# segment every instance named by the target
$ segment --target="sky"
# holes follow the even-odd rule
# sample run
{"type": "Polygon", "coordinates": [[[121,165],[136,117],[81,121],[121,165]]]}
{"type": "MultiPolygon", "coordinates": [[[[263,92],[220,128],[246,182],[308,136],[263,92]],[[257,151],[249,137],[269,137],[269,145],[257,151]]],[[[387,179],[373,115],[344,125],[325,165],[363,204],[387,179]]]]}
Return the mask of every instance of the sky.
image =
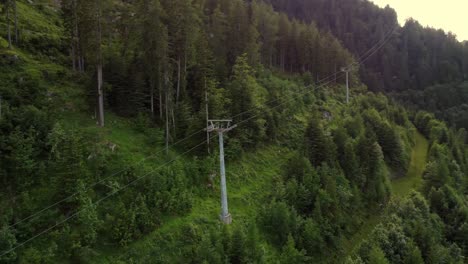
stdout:
{"type": "Polygon", "coordinates": [[[417,20],[424,26],[429,26],[438,29],[442,29],[447,32],[450,31],[455,34],[460,41],[468,40],[468,0],[389,0],[370,0],[379,6],[384,7],[388,4],[389,5],[396,10],[400,24],[404,24],[407,18],[411,17],[417,20]]]}

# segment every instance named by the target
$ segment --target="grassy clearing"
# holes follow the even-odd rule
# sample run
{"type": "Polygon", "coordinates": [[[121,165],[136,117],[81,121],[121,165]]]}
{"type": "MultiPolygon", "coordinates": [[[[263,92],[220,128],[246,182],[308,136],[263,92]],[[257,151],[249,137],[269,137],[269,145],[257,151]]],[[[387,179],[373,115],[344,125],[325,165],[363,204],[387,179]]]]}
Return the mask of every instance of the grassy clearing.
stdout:
{"type": "MultiPolygon", "coordinates": [[[[423,181],[422,176],[424,172],[426,164],[429,145],[428,141],[419,132],[415,131],[414,135],[415,145],[412,152],[410,165],[406,176],[391,181],[392,189],[392,199],[402,199],[408,195],[414,189],[418,190],[421,186],[423,181]]],[[[385,209],[380,212],[377,212],[369,217],[362,225],[361,229],[352,236],[349,240],[344,243],[344,256],[348,256],[354,253],[355,250],[359,248],[360,244],[369,236],[377,225],[382,221],[385,216],[385,209]]]]}
{"type": "MultiPolygon", "coordinates": [[[[272,186],[272,178],[280,173],[281,166],[286,160],[285,155],[282,155],[282,149],[275,147],[268,147],[253,153],[246,154],[241,160],[233,162],[227,160],[227,173],[229,206],[229,210],[233,217],[233,223],[229,228],[236,228],[244,226],[257,215],[257,212],[262,206],[259,201],[263,201],[268,193],[261,190],[271,190],[272,186]]],[[[173,234],[174,230],[178,230],[189,223],[199,226],[204,231],[204,227],[213,226],[222,226],[218,219],[220,211],[219,183],[216,181],[214,189],[206,189],[204,195],[195,195],[193,206],[191,212],[185,216],[166,216],[162,226],[150,234],[130,244],[127,248],[116,251],[112,248],[101,252],[101,256],[93,260],[96,263],[113,263],[115,257],[124,256],[130,252],[137,252],[142,255],[147,254],[151,254],[151,244],[158,243],[158,239],[173,234]]],[[[276,251],[266,242],[265,237],[261,237],[264,252],[267,259],[272,258],[276,251]]]]}
{"type": "Polygon", "coordinates": [[[28,2],[17,1],[18,14],[18,18],[19,26],[20,30],[32,31],[38,34],[45,34],[49,35],[60,36],[63,34],[63,30],[62,23],[58,15],[58,11],[47,4],[39,7],[32,5],[28,2]]]}
{"type": "Polygon", "coordinates": [[[398,198],[402,198],[409,194],[413,189],[418,190],[421,185],[423,180],[422,178],[426,165],[429,144],[422,134],[415,132],[415,146],[412,152],[411,162],[407,173],[406,177],[399,178],[392,181],[392,187],[393,197],[398,198]]]}

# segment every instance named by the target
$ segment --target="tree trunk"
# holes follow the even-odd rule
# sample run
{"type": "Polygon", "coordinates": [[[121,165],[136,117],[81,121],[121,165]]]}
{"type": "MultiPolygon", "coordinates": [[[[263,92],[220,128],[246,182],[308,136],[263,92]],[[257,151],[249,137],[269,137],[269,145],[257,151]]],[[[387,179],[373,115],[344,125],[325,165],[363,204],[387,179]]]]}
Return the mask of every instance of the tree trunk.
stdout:
{"type": "Polygon", "coordinates": [[[187,83],[186,85],[187,73],[187,52],[185,52],[184,57],[184,71],[183,75],[182,80],[183,81],[181,89],[182,89],[181,94],[184,95],[186,87],[187,83]]]}
{"type": "Polygon", "coordinates": [[[178,105],[180,92],[181,74],[181,60],[179,55],[177,63],[178,65],[178,75],[176,96],[176,105],[178,105]]]}
{"type": "Polygon", "coordinates": [[[173,127],[173,133],[175,139],[176,137],[176,124],[175,120],[174,107],[172,107],[171,110],[172,119],[173,127]]]}
{"type": "Polygon", "coordinates": [[[73,71],[76,71],[76,64],[75,53],[75,49],[73,43],[72,44],[70,48],[70,54],[72,61],[72,67],[73,71]]]}
{"type": "Polygon", "coordinates": [[[100,62],[97,66],[98,90],[98,102],[99,122],[99,126],[104,127],[104,102],[102,86],[103,81],[102,78],[102,65],[100,62]]]}
{"type": "Polygon", "coordinates": [[[76,47],[76,46],[73,45],[72,48],[72,52],[73,52],[72,56],[74,57],[72,57],[73,69],[74,71],[78,71],[80,70],[79,67],[79,63],[80,65],[79,60],[78,51],[76,47]]]}
{"type": "Polygon", "coordinates": [[[15,19],[15,43],[17,46],[19,41],[18,28],[18,20],[17,9],[17,5],[16,0],[14,0],[14,11],[15,15],[14,13],[15,19]]]}
{"type": "Polygon", "coordinates": [[[73,45],[75,46],[75,50],[77,59],[78,69],[79,72],[83,72],[84,70],[84,63],[82,60],[81,50],[80,45],[80,40],[78,26],[78,18],[76,12],[76,2],[73,3],[75,3],[74,6],[74,30],[73,45]]]}
{"type": "Polygon", "coordinates": [[[84,68],[81,55],[81,51],[79,43],[77,41],[76,46],[76,50],[77,68],[78,72],[83,72],[84,70],[84,68]]]}
{"type": "Polygon", "coordinates": [[[163,105],[162,92],[162,88],[160,84],[159,86],[159,108],[160,120],[163,120],[163,105]]]}
{"type": "Polygon", "coordinates": [[[338,83],[337,82],[337,66],[335,62],[334,69],[334,84],[338,83]]]}
{"type": "Polygon", "coordinates": [[[286,62],[286,60],[284,52],[283,53],[281,58],[282,62],[282,71],[285,72],[286,62]]]}
{"type": "Polygon", "coordinates": [[[163,88],[161,80],[164,78],[161,78],[161,65],[159,62],[158,67],[158,77],[157,81],[158,85],[159,103],[159,113],[160,121],[164,120],[163,119],[163,107],[162,90],[163,88]]]}
{"type": "Polygon", "coordinates": [[[104,128],[104,102],[102,86],[103,82],[102,73],[102,58],[101,41],[102,35],[101,22],[101,18],[100,1],[98,4],[98,59],[97,70],[98,86],[98,93],[99,115],[99,125],[104,128]]]}
{"type": "Polygon", "coordinates": [[[6,3],[6,15],[7,23],[8,41],[8,48],[11,49],[12,47],[11,31],[10,24],[10,0],[8,0],[6,3]]]}
{"type": "Polygon", "coordinates": [[[168,95],[168,90],[167,73],[165,73],[164,81],[165,91],[165,114],[166,118],[165,122],[166,128],[166,155],[168,155],[169,143],[169,116],[168,95]]]}
{"type": "MultiPolygon", "coordinates": [[[[205,102],[206,120],[206,127],[208,128],[209,124],[209,104],[208,95],[208,91],[206,87],[206,76],[205,79],[204,83],[205,97],[205,102]]],[[[207,139],[207,144],[208,154],[210,154],[210,134],[208,129],[206,131],[207,139]]]]}
{"type": "Polygon", "coordinates": [[[150,86],[150,97],[151,103],[150,101],[151,107],[151,115],[153,119],[154,117],[154,89],[155,87],[154,82],[154,78],[151,78],[150,83],[151,81],[150,86]]]}
{"type": "Polygon", "coordinates": [[[81,71],[81,61],[79,49],[78,27],[78,21],[76,11],[77,7],[76,6],[76,2],[77,1],[73,0],[72,4],[73,14],[73,28],[71,34],[71,42],[72,56],[73,70],[76,71],[81,71]]]}

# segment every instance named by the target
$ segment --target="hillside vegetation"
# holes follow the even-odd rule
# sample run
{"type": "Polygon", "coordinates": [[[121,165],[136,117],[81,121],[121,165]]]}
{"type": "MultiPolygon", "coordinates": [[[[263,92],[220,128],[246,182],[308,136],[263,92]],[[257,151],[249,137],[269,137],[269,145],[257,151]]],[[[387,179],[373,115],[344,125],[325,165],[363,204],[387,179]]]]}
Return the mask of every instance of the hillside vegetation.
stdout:
{"type": "Polygon", "coordinates": [[[2,0],[0,22],[0,263],[465,263],[467,254],[468,222],[467,192],[468,154],[466,131],[449,127],[429,112],[408,110],[386,95],[370,92],[355,73],[350,73],[352,101],[346,105],[345,79],[339,68],[360,61],[331,34],[306,21],[297,20],[261,1],[221,0],[200,1],[176,0],[63,0],[59,6],[55,1],[2,0]],[[220,197],[217,134],[211,134],[211,145],[206,144],[206,106],[212,119],[232,118],[237,127],[224,135],[229,206],[234,222],[226,226],[219,221],[220,197]]]}
{"type": "Polygon", "coordinates": [[[329,31],[340,40],[347,49],[357,58],[361,58],[370,50],[376,55],[365,59],[365,65],[360,67],[359,74],[364,83],[373,91],[388,91],[407,106],[417,110],[431,111],[454,126],[467,129],[468,108],[466,104],[468,68],[468,42],[459,42],[453,33],[433,28],[423,26],[414,19],[410,19],[402,26],[398,25],[397,14],[391,7],[380,8],[369,0],[362,1],[358,0],[264,0],[273,5],[276,10],[286,13],[289,17],[308,22],[314,21],[321,30],[329,31]],[[383,48],[376,50],[372,49],[377,43],[383,48]]]}

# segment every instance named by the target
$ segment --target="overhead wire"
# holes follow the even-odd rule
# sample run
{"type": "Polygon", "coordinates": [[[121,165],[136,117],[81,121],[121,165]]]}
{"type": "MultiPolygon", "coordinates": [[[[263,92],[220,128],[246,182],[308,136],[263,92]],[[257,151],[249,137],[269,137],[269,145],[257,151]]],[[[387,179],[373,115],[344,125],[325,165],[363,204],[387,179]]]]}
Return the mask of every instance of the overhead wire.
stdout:
{"type": "MultiPolygon", "coordinates": [[[[40,214],[60,204],[65,202],[79,194],[79,192],[76,192],[34,213],[18,221],[13,224],[8,226],[10,228],[14,227],[21,223],[30,219],[33,219],[40,214]]],[[[125,168],[115,172],[108,176],[84,188],[88,190],[104,182],[109,179],[122,173],[132,167],[130,166],[125,167],[125,168]]],[[[146,161],[155,157],[159,154],[166,150],[165,148],[153,154],[142,159],[132,166],[138,165],[146,161]]],[[[168,147],[173,147],[204,131],[203,129],[202,129],[176,142],[168,147]]]]}
{"type": "MultiPolygon", "coordinates": [[[[360,61],[356,62],[359,64],[363,63],[365,61],[374,54],[382,47],[386,44],[397,27],[395,27],[388,33],[386,37],[381,44],[374,46],[369,50],[373,52],[366,52],[364,55],[360,56],[360,61]]],[[[78,192],[76,192],[71,195],[55,203],[50,205],[34,214],[20,220],[13,224],[9,226],[10,228],[15,226],[27,220],[32,218],[41,213],[55,206],[64,202],[78,194],[78,192]]],[[[123,172],[129,168],[125,168],[87,187],[86,189],[92,188],[100,184],[108,179],[117,175],[123,172]]],[[[308,86],[304,88],[305,92],[299,92],[299,94],[304,95],[324,86],[329,84],[332,81],[325,82],[327,83],[322,84],[311,90],[307,90],[312,86],[308,86]]],[[[198,131],[171,145],[172,147],[186,140],[195,135],[204,131],[203,129],[198,131]]],[[[343,75],[338,73],[342,71],[338,71],[320,80],[319,83],[321,83],[326,80],[337,75],[343,75]]],[[[232,117],[233,119],[240,116],[250,112],[260,107],[254,107],[232,117]]],[[[152,155],[141,160],[136,164],[139,164],[151,158],[164,151],[164,149],[152,155]]],[[[276,99],[265,103],[270,104],[281,100],[281,98],[276,99]]],[[[260,114],[254,116],[240,122],[243,123],[249,121],[260,114]]],[[[271,108],[274,109],[292,100],[289,100],[271,108]]]]}
{"type": "MultiPolygon", "coordinates": [[[[161,168],[165,166],[170,164],[179,158],[185,155],[206,143],[204,139],[201,143],[190,149],[181,154],[177,155],[176,157],[169,161],[159,166],[155,169],[131,181],[122,187],[117,189],[113,191],[109,194],[95,202],[94,205],[98,205],[105,200],[122,191],[135,183],[152,174],[161,168]]],[[[87,209],[88,208],[84,208],[79,210],[69,216],[37,234],[12,248],[8,250],[3,252],[0,256],[1,257],[23,246],[33,240],[47,233],[53,229],[66,222],[74,218],[87,209]]]]}
{"type": "MultiPolygon", "coordinates": [[[[368,51],[359,56],[359,57],[355,62],[350,64],[347,66],[348,68],[354,66],[361,64],[383,47],[387,42],[391,39],[392,35],[399,26],[398,23],[397,25],[390,30],[390,31],[385,34],[384,38],[383,38],[369,49],[368,51]]],[[[319,80],[317,84],[313,84],[306,86],[305,86],[303,90],[307,90],[311,87],[319,85],[319,86],[324,82],[331,78],[335,78],[341,71],[340,69],[340,71],[336,71],[333,73],[319,80]]],[[[261,107],[262,106],[258,106],[240,113],[232,117],[233,119],[256,109],[257,108],[261,107]]],[[[277,101],[281,100],[281,98],[280,98],[267,102],[267,104],[270,104],[277,101]]],[[[327,82],[328,84],[331,82],[327,82]]]]}
{"type": "MultiPolygon", "coordinates": [[[[163,164],[154,170],[151,171],[125,185],[125,186],[114,191],[97,201],[95,204],[99,204],[103,201],[109,198],[130,186],[136,182],[150,175],[160,168],[173,162],[178,158],[205,144],[207,142],[203,141],[202,142],[189,150],[179,155],[175,158],[163,164]]],[[[0,257],[5,255],[11,252],[62,224],[75,217],[86,209],[82,209],[77,211],[63,220],[39,233],[0,255],[0,257]]],[[[371,57],[387,43],[391,38],[391,36],[396,28],[396,26],[389,34],[389,35],[380,45],[376,45],[367,52],[362,57],[361,55],[360,60],[352,64],[361,64],[371,57]]],[[[64,202],[78,194],[78,192],[73,194],[23,219],[9,226],[10,228],[15,226],[22,222],[32,218],[45,211],[59,204],[64,202]]],[[[87,190],[103,182],[108,179],[121,173],[129,168],[125,168],[87,187],[87,190]]],[[[304,92],[299,93],[299,95],[307,94],[331,83],[333,81],[328,81],[304,92]]],[[[172,147],[204,131],[204,128],[171,145],[172,147]]],[[[321,82],[337,75],[344,76],[343,72],[337,70],[336,72],[321,80],[321,82]]],[[[164,151],[164,149],[139,161],[137,165],[147,160],[164,151]]],[[[239,125],[244,123],[260,115],[258,112],[257,114],[241,121],[236,124],[239,125]]],[[[254,107],[249,110],[245,111],[234,116],[233,119],[256,109],[258,107],[254,107]]],[[[283,102],[271,108],[271,109],[275,109],[280,106],[293,100],[297,100],[294,98],[283,102]]],[[[267,103],[275,102],[281,99],[277,99],[267,103]]],[[[311,86],[308,86],[304,89],[307,89],[311,86]]],[[[216,136],[212,136],[211,139],[215,137],[216,136]]]]}
{"type": "Polygon", "coordinates": [[[393,34],[399,27],[400,27],[397,22],[392,29],[387,32],[381,40],[380,40],[376,43],[369,49],[358,58],[355,62],[347,67],[351,67],[357,64],[361,64],[369,58],[379,50],[385,45],[387,44],[390,39],[391,39],[393,34]]]}

